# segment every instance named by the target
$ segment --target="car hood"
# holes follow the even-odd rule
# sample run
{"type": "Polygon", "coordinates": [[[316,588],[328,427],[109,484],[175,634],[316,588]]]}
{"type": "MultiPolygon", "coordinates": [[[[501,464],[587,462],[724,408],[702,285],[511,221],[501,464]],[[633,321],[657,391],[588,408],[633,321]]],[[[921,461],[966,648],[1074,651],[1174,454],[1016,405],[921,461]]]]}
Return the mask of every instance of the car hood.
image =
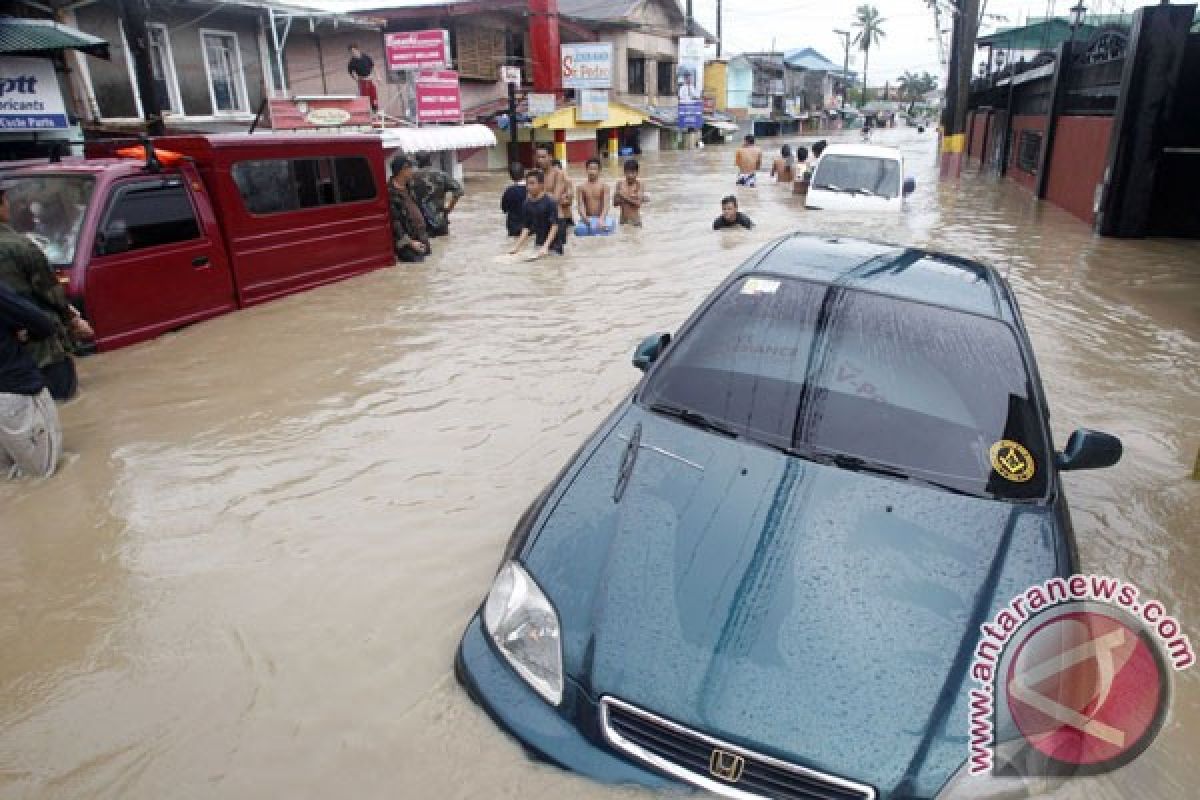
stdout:
{"type": "Polygon", "coordinates": [[[1052,515],[1047,508],[972,498],[896,480],[814,464],[741,440],[713,434],[630,405],[556,499],[521,557],[561,614],[566,675],[595,698],[611,695],[704,732],[774,756],[877,786],[884,798],[931,796],[967,756],[965,679],[979,624],[1019,591],[1056,574],[1052,515]],[[636,460],[618,500],[614,500],[631,438],[640,440],[636,460]]]}
{"type": "Polygon", "coordinates": [[[901,196],[889,198],[818,189],[810,187],[805,199],[805,206],[812,209],[837,211],[844,210],[867,211],[882,211],[899,210],[903,208],[903,201],[901,196]]]}

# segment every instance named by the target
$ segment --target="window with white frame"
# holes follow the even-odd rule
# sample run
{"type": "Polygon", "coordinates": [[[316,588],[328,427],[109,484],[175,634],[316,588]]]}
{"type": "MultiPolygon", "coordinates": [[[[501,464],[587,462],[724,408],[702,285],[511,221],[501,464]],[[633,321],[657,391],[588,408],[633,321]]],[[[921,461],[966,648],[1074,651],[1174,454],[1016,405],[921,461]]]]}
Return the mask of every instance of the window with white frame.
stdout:
{"type": "Polygon", "coordinates": [[[219,114],[249,112],[249,107],[237,35],[231,32],[215,31],[200,31],[204,50],[205,64],[214,113],[219,114]]]}
{"type": "Polygon", "coordinates": [[[158,103],[160,109],[182,114],[184,112],[167,28],[160,24],[147,24],[151,64],[158,103]]]}

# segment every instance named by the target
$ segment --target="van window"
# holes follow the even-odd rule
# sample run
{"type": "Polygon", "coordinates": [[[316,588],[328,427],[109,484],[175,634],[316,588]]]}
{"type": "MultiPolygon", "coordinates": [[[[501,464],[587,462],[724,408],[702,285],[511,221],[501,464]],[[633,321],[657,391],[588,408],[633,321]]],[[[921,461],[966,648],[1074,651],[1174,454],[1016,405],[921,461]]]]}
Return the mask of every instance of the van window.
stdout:
{"type": "Polygon", "coordinates": [[[375,186],[370,164],[367,159],[359,157],[343,157],[334,159],[334,164],[339,198],[341,202],[352,202],[371,199],[375,197],[375,186]]]}
{"type": "Polygon", "coordinates": [[[369,161],[362,157],[339,157],[335,158],[279,159],[243,161],[233,165],[232,174],[247,210],[253,214],[269,214],[343,203],[357,202],[374,198],[376,194],[374,175],[369,161]]]}
{"type": "Polygon", "coordinates": [[[155,182],[134,184],[120,188],[105,218],[105,230],[115,222],[124,222],[129,235],[131,250],[153,247],[200,238],[200,231],[193,208],[185,188],[178,182],[169,183],[155,182]]]}
{"type": "Polygon", "coordinates": [[[297,208],[296,193],[292,177],[290,162],[286,160],[256,160],[236,163],[232,169],[232,174],[247,210],[254,214],[267,214],[293,210],[297,208]]]}

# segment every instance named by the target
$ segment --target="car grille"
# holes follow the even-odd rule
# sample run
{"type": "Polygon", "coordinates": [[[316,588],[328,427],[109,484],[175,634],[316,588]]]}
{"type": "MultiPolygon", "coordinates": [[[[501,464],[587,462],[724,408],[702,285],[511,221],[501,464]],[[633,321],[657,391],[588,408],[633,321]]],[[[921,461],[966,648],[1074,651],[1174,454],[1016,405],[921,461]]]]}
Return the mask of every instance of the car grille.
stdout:
{"type": "Polygon", "coordinates": [[[601,723],[606,740],[616,749],[677,778],[723,796],[745,800],[756,798],[781,798],[785,800],[874,800],[876,793],[873,788],[753,752],[692,730],[612,697],[603,697],[601,703],[601,723]],[[725,778],[716,773],[726,772],[725,778]]]}

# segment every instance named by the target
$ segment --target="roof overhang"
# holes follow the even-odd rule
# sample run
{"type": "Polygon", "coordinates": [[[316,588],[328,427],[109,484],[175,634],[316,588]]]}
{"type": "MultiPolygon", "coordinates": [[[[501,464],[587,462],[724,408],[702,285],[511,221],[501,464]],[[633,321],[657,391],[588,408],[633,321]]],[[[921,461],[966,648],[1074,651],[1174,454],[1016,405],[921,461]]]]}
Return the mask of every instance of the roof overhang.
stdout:
{"type": "Polygon", "coordinates": [[[74,49],[106,60],[110,58],[108,41],[49,19],[31,19],[11,17],[0,17],[0,55],[50,57],[66,49],[74,49]]]}
{"type": "Polygon", "coordinates": [[[407,153],[435,152],[470,149],[495,146],[497,142],[494,132],[483,124],[467,124],[456,126],[433,126],[417,128],[408,127],[383,129],[379,132],[384,149],[400,149],[407,153]]]}
{"type": "Polygon", "coordinates": [[[609,128],[641,125],[652,120],[649,115],[632,107],[619,102],[610,101],[608,105],[608,116],[603,121],[582,121],[577,119],[576,114],[577,107],[573,105],[564,106],[551,113],[533,119],[531,126],[535,128],[544,128],[552,130],[587,129],[609,128]]]}

